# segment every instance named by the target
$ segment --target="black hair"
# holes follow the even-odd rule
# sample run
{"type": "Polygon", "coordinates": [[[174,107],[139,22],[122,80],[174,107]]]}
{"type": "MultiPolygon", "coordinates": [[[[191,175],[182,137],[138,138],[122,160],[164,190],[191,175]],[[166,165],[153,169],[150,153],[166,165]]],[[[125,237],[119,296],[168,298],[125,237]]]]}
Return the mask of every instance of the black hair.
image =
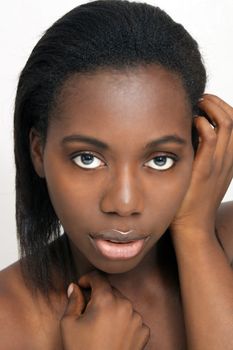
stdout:
{"type": "MultiPolygon", "coordinates": [[[[191,108],[194,114],[197,102],[203,93],[206,82],[206,74],[197,43],[184,28],[181,24],[174,22],[167,13],[157,7],[144,3],[121,0],[100,0],[86,3],[76,7],[53,24],[43,35],[33,50],[20,75],[18,85],[15,104],[14,123],[16,174],[16,217],[22,269],[27,280],[35,290],[40,290],[44,295],[48,295],[51,289],[56,290],[56,285],[53,275],[54,269],[59,272],[65,289],[75,275],[74,266],[67,238],[64,233],[62,240],[57,240],[62,235],[60,222],[50,201],[45,179],[40,178],[36,173],[33,167],[30,155],[29,132],[32,127],[38,130],[45,143],[46,135],[49,121],[59,101],[59,94],[67,81],[74,74],[84,74],[107,68],[121,70],[151,64],[155,64],[177,74],[182,81],[191,108]]],[[[197,139],[193,129],[193,143],[197,139]]]]}

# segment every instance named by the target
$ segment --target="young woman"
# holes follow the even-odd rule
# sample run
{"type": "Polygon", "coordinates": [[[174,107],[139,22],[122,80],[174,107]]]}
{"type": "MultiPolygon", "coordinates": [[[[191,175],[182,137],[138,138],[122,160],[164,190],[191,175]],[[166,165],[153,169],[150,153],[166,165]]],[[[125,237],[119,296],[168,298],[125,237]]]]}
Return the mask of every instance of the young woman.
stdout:
{"type": "Polygon", "coordinates": [[[56,22],[42,37],[31,54],[20,76],[15,106],[16,212],[21,259],[0,273],[0,350],[11,350],[85,350],[185,350],[233,350],[233,279],[231,265],[233,258],[233,206],[231,202],[220,204],[233,176],[233,109],[218,97],[204,93],[206,75],[197,44],[181,25],[176,23],[163,11],[147,4],[115,0],[101,0],[87,3],[77,7],[56,22]]]}

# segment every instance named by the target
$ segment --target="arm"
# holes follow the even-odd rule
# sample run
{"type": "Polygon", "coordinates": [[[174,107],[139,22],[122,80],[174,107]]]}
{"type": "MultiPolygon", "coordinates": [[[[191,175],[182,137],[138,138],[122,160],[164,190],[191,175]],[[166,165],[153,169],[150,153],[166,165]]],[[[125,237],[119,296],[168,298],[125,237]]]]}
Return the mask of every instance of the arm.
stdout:
{"type": "MultiPolygon", "coordinates": [[[[233,350],[233,275],[229,264],[217,240],[211,237],[197,240],[177,241],[174,242],[177,258],[180,280],[181,291],[182,297],[188,346],[188,350],[233,350]]],[[[208,236],[209,232],[199,232],[204,236],[208,236]]],[[[195,235],[195,229],[191,234],[195,235]]]]}
{"type": "Polygon", "coordinates": [[[233,201],[229,201],[231,202],[226,202],[222,203],[218,210],[216,220],[216,227],[217,231],[216,233],[226,255],[228,260],[232,267],[233,267],[233,201]]]}
{"type": "Polygon", "coordinates": [[[233,172],[233,161],[232,108],[216,97],[209,95],[205,95],[204,100],[200,105],[207,113],[217,126],[214,131],[205,118],[196,118],[196,124],[201,140],[194,162],[191,183],[183,202],[171,226],[172,238],[177,258],[187,338],[188,350],[233,350],[233,276],[229,261],[218,241],[215,232],[215,221],[217,210],[232,178],[233,172]]]}

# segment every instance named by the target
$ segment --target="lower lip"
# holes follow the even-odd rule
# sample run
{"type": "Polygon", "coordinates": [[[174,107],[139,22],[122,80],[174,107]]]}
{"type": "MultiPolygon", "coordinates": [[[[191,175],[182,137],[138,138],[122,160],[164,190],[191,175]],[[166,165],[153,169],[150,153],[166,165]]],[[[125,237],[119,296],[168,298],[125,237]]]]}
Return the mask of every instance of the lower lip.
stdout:
{"type": "Polygon", "coordinates": [[[147,238],[127,243],[116,243],[108,241],[101,239],[95,239],[91,238],[91,240],[100,253],[105,257],[116,260],[119,259],[128,259],[133,257],[137,255],[142,251],[146,241],[147,241],[149,237],[147,237],[147,238]]]}

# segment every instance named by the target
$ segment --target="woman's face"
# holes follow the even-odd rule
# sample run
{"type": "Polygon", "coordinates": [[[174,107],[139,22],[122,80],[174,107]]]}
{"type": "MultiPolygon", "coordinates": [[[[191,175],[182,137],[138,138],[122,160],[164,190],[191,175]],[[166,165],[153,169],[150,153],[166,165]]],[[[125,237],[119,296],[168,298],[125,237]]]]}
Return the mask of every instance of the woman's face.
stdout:
{"type": "Polygon", "coordinates": [[[108,273],[119,273],[131,270],[138,265],[167,229],[182,202],[190,181],[194,153],[191,140],[191,110],[183,87],[179,78],[174,74],[154,65],[135,68],[130,71],[117,71],[105,70],[87,75],[74,76],[64,88],[59,100],[60,104],[50,123],[43,155],[42,166],[53,206],[73,246],[82,258],[97,268],[108,273]],[[90,233],[103,231],[116,228],[121,231],[137,230],[142,235],[150,234],[150,238],[146,243],[143,250],[135,257],[124,260],[110,260],[99,253],[91,243],[90,233]]]}

